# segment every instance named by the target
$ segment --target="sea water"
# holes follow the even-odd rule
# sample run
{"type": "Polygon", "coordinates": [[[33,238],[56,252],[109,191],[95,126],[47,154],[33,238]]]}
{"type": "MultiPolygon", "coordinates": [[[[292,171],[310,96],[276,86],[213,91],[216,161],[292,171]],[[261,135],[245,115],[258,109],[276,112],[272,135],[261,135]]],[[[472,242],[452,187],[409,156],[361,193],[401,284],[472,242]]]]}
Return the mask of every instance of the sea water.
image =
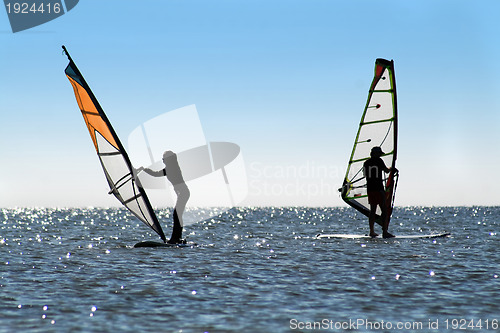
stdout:
{"type": "MultiPolygon", "coordinates": [[[[395,209],[390,231],[399,235],[450,232],[451,237],[434,239],[357,239],[317,240],[314,236],[319,233],[367,233],[368,220],[350,208],[272,208],[234,208],[221,215],[185,228],[184,235],[199,245],[192,248],[132,248],[137,241],[160,239],[150,229],[122,209],[55,209],[37,208],[3,209],[0,213],[0,332],[220,332],[405,331],[411,332],[450,331],[500,331],[500,207],[412,207],[395,209]]],[[[160,209],[161,222],[168,236],[171,229],[171,211],[160,209]]]]}

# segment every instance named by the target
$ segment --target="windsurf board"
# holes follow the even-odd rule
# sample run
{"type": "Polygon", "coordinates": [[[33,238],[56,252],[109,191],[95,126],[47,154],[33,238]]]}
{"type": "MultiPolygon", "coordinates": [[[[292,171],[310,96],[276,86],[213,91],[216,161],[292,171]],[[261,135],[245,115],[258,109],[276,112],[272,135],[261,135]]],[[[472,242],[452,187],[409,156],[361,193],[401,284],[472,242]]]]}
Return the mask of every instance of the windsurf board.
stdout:
{"type": "MultiPolygon", "coordinates": [[[[315,238],[322,239],[329,239],[333,238],[344,239],[385,239],[380,236],[373,238],[368,235],[352,234],[318,234],[315,238]]],[[[404,235],[397,235],[392,238],[384,238],[387,239],[408,239],[431,238],[437,238],[446,237],[450,235],[450,233],[438,233],[436,234],[426,234],[404,235]]]]}

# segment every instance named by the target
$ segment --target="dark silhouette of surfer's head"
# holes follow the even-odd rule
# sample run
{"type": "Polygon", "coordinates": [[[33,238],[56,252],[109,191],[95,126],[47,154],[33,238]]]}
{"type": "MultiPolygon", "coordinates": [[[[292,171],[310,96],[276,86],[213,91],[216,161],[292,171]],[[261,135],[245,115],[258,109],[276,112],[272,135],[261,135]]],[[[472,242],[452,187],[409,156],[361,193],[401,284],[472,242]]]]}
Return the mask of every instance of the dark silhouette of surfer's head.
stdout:
{"type": "Polygon", "coordinates": [[[382,147],[376,146],[371,149],[371,151],[370,156],[373,157],[380,157],[384,154],[381,148],[382,147]]]}
{"type": "Polygon", "coordinates": [[[165,165],[171,164],[173,162],[177,163],[177,155],[173,152],[170,150],[166,151],[165,151],[163,155],[163,161],[165,165]]]}
{"type": "Polygon", "coordinates": [[[180,184],[184,184],[184,180],[182,174],[182,172],[178,163],[177,156],[174,152],[169,150],[164,152],[163,157],[163,162],[165,165],[165,174],[174,187],[180,184]]]}

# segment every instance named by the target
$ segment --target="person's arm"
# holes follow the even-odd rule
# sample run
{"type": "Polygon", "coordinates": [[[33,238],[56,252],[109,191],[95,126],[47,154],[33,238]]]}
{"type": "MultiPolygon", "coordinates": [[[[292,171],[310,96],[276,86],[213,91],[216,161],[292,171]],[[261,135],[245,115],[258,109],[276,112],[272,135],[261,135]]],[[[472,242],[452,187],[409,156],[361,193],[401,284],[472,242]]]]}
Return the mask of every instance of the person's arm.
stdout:
{"type": "Polygon", "coordinates": [[[136,168],[137,173],[143,171],[152,176],[157,177],[161,177],[165,176],[165,174],[164,169],[158,170],[160,171],[155,171],[148,168],[145,168],[141,167],[137,169],[136,168]]]}
{"type": "Polygon", "coordinates": [[[395,171],[393,172],[398,173],[398,169],[394,167],[395,168],[389,167],[391,168],[387,168],[384,170],[387,174],[388,173],[392,171],[395,171]]]}
{"type": "Polygon", "coordinates": [[[385,173],[389,173],[391,170],[391,168],[387,168],[387,167],[382,159],[380,159],[381,163],[380,163],[381,165],[380,166],[385,173]]]}

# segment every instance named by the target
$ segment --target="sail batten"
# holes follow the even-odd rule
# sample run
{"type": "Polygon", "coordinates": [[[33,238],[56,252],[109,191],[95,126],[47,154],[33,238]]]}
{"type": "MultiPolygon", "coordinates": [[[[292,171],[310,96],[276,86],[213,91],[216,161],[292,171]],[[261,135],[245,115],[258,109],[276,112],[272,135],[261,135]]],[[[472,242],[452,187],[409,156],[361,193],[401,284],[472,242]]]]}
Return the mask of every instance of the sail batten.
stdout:
{"type": "Polygon", "coordinates": [[[98,153],[99,156],[107,156],[120,155],[120,152],[108,152],[104,153],[98,153]]]}
{"type": "MultiPolygon", "coordinates": [[[[394,62],[383,59],[377,59],[375,63],[375,74],[368,93],[368,98],[361,119],[348,164],[346,175],[340,190],[342,199],[351,206],[369,217],[370,209],[367,196],[366,183],[363,170],[363,163],[370,158],[370,152],[373,147],[379,146],[384,153],[381,157],[387,167],[395,168],[397,153],[397,104],[394,68],[394,62]]],[[[387,209],[390,218],[394,201],[395,187],[398,174],[391,170],[384,180],[387,209]]],[[[377,212],[380,223],[380,208],[377,212]]]]}
{"type": "Polygon", "coordinates": [[[136,200],[141,197],[141,194],[137,194],[137,195],[123,202],[125,205],[128,204],[128,203],[133,201],[136,200]]]}
{"type": "Polygon", "coordinates": [[[63,49],[69,59],[69,63],[65,70],[65,73],[73,88],[77,102],[94,145],[100,162],[107,181],[110,188],[109,194],[113,194],[132,214],[155,231],[165,243],[166,238],[144,190],[133,176],[134,170],[127,153],[103,110],[77,67],[64,46],[63,49]]]}
{"type": "MultiPolygon", "coordinates": [[[[357,160],[351,160],[349,163],[351,164],[357,162],[363,162],[369,159],[369,157],[364,157],[366,158],[355,159],[357,160]]],[[[394,152],[388,152],[390,153],[386,153],[382,156],[388,156],[394,154],[394,152]]],[[[362,169],[359,170],[362,171],[362,169]]]]}
{"type": "Polygon", "coordinates": [[[394,121],[394,118],[390,118],[388,119],[384,119],[373,121],[365,122],[360,124],[360,125],[364,125],[375,124],[385,122],[390,122],[394,121]]]}

